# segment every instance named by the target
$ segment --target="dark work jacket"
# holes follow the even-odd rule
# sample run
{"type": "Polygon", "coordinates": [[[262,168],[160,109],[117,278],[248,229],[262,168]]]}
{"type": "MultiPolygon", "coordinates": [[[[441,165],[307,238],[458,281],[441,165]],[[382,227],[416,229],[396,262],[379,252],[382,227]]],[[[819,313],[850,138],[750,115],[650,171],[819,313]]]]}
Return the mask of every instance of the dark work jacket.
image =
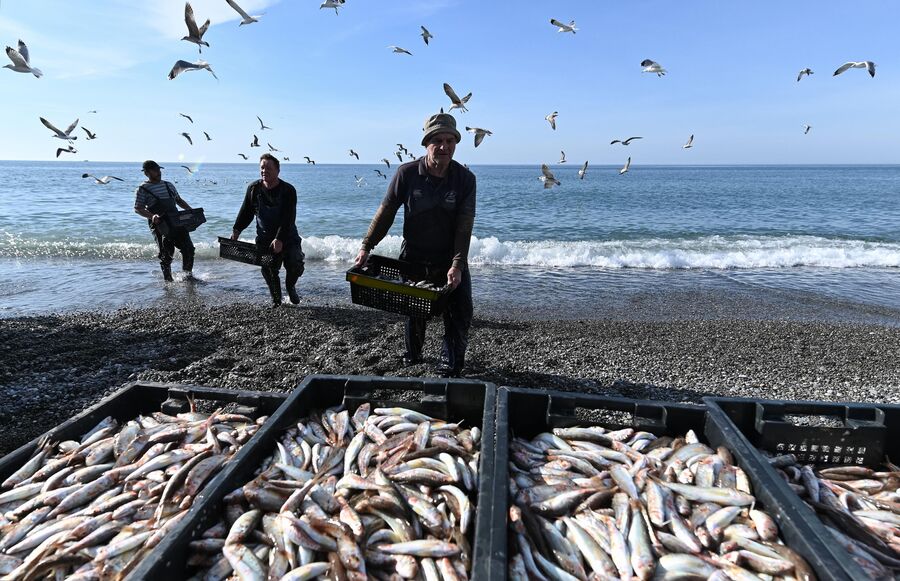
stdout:
{"type": "Polygon", "coordinates": [[[296,216],[297,196],[295,188],[287,182],[280,180],[278,185],[270,191],[262,184],[262,180],[256,180],[248,186],[242,205],[233,227],[236,231],[243,231],[255,217],[256,221],[256,244],[261,245],[268,245],[276,238],[282,242],[287,243],[300,240],[299,234],[296,226],[296,216]]]}

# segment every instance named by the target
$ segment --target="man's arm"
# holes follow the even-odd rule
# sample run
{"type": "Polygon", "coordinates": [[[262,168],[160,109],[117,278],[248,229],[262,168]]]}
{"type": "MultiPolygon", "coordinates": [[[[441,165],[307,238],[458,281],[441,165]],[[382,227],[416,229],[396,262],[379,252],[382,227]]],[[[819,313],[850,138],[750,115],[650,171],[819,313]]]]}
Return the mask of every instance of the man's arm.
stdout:
{"type": "Polygon", "coordinates": [[[236,240],[241,232],[250,224],[253,219],[254,214],[252,197],[253,191],[253,183],[248,187],[241,207],[234,223],[231,239],[236,240]]]}
{"type": "Polygon", "coordinates": [[[135,202],[134,209],[135,213],[151,221],[151,223],[156,224],[159,222],[160,218],[158,215],[154,214],[147,209],[146,202],[146,195],[140,186],[135,193],[135,202]]]}

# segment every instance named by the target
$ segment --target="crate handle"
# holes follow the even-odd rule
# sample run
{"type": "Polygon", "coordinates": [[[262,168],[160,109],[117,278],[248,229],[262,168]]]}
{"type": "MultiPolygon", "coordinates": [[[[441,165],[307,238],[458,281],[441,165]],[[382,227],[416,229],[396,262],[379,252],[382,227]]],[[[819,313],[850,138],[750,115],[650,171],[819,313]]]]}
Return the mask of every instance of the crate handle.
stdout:
{"type": "MultiPolygon", "coordinates": [[[[602,411],[615,412],[624,416],[620,419],[615,420],[622,425],[637,426],[652,428],[666,428],[668,424],[667,411],[666,406],[625,400],[619,402],[607,400],[603,402],[602,411]],[[625,418],[626,413],[629,417],[625,418]]],[[[584,420],[577,411],[584,410],[599,411],[594,407],[581,407],[577,404],[582,403],[579,397],[570,397],[548,394],[545,416],[548,425],[556,425],[569,424],[574,420],[584,420]]],[[[590,405],[590,400],[582,402],[590,405]]]]}
{"type": "Polygon", "coordinates": [[[796,403],[768,403],[756,402],[755,423],[757,431],[761,433],[765,425],[772,423],[795,425],[786,419],[786,416],[822,416],[836,418],[842,422],[842,428],[854,429],[861,427],[883,427],[885,423],[884,410],[874,406],[851,406],[836,404],[813,404],[808,405],[796,403]]]}

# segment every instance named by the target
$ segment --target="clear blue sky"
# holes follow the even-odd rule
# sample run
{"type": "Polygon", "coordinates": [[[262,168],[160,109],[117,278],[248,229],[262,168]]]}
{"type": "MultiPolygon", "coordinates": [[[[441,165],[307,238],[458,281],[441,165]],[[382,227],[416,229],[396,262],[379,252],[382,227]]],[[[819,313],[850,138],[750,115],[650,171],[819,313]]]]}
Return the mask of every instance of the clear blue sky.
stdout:
{"type": "Polygon", "coordinates": [[[241,5],[253,14],[265,12],[259,23],[238,27],[238,16],[221,0],[192,1],[198,21],[212,18],[203,55],[219,76],[218,82],[205,71],[185,73],[171,81],[165,77],[177,59],[197,60],[197,47],[185,41],[182,0],[1,0],[0,5],[0,45],[14,45],[21,37],[30,48],[32,64],[45,72],[42,79],[0,68],[0,159],[53,159],[60,141],[38,122],[42,115],[62,129],[76,118],[99,137],[88,143],[79,128],[76,159],[123,161],[151,158],[190,163],[239,161],[239,151],[256,158],[263,150],[248,147],[254,132],[297,162],[306,154],[321,163],[351,163],[347,150],[353,147],[367,163],[391,156],[399,141],[416,153],[425,116],[449,105],[441,84],[448,81],[460,95],[473,91],[468,113],[456,115],[459,125],[481,126],[495,132],[476,150],[468,133],[455,156],[463,163],[555,163],[564,149],[571,163],[620,164],[631,154],[634,164],[818,163],[900,163],[900,45],[897,40],[900,5],[896,0],[847,2],[795,1],[730,2],[719,0],[672,2],[417,0],[411,2],[348,0],[338,16],[315,0],[242,0],[241,5]],[[875,79],[858,69],[833,78],[832,72],[845,61],[873,60],[878,66],[875,79]],[[653,58],[670,72],[663,78],[641,73],[640,61],[653,58]],[[577,22],[577,35],[557,33],[548,19],[577,22]],[[645,137],[627,148],[609,145],[610,140],[636,135],[645,137]],[[543,116],[558,110],[558,131],[552,131],[543,116]],[[418,35],[422,24],[435,35],[428,47],[418,35]],[[387,45],[405,46],[414,56],[393,54],[387,45]],[[797,72],[807,66],[816,72],[798,83],[797,72]],[[693,150],[680,148],[691,133],[696,135],[693,150]],[[274,128],[260,133],[255,116],[274,128]],[[190,132],[194,146],[178,134],[190,132]],[[193,126],[177,113],[192,115],[193,126]]]}

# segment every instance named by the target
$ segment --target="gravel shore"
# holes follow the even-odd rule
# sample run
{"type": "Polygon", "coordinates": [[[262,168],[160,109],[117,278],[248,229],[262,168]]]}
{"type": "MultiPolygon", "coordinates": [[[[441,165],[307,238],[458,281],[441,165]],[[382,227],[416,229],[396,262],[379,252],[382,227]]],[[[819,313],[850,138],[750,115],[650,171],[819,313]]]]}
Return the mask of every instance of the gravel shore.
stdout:
{"type": "MultiPolygon", "coordinates": [[[[5,319],[0,322],[0,453],[6,453],[97,401],[128,381],[147,380],[257,390],[290,390],[310,373],[369,375],[433,376],[442,326],[438,320],[429,325],[426,363],[409,367],[401,366],[403,318],[355,306],[304,305],[273,310],[261,303],[220,306],[179,304],[167,309],[133,309],[5,319]]],[[[718,318],[632,317],[623,312],[601,313],[592,320],[538,320],[533,317],[504,318],[500,313],[477,313],[472,329],[466,376],[505,385],[552,388],[640,398],[695,402],[707,395],[900,403],[900,325],[881,322],[788,320],[763,317],[718,318]]]]}

